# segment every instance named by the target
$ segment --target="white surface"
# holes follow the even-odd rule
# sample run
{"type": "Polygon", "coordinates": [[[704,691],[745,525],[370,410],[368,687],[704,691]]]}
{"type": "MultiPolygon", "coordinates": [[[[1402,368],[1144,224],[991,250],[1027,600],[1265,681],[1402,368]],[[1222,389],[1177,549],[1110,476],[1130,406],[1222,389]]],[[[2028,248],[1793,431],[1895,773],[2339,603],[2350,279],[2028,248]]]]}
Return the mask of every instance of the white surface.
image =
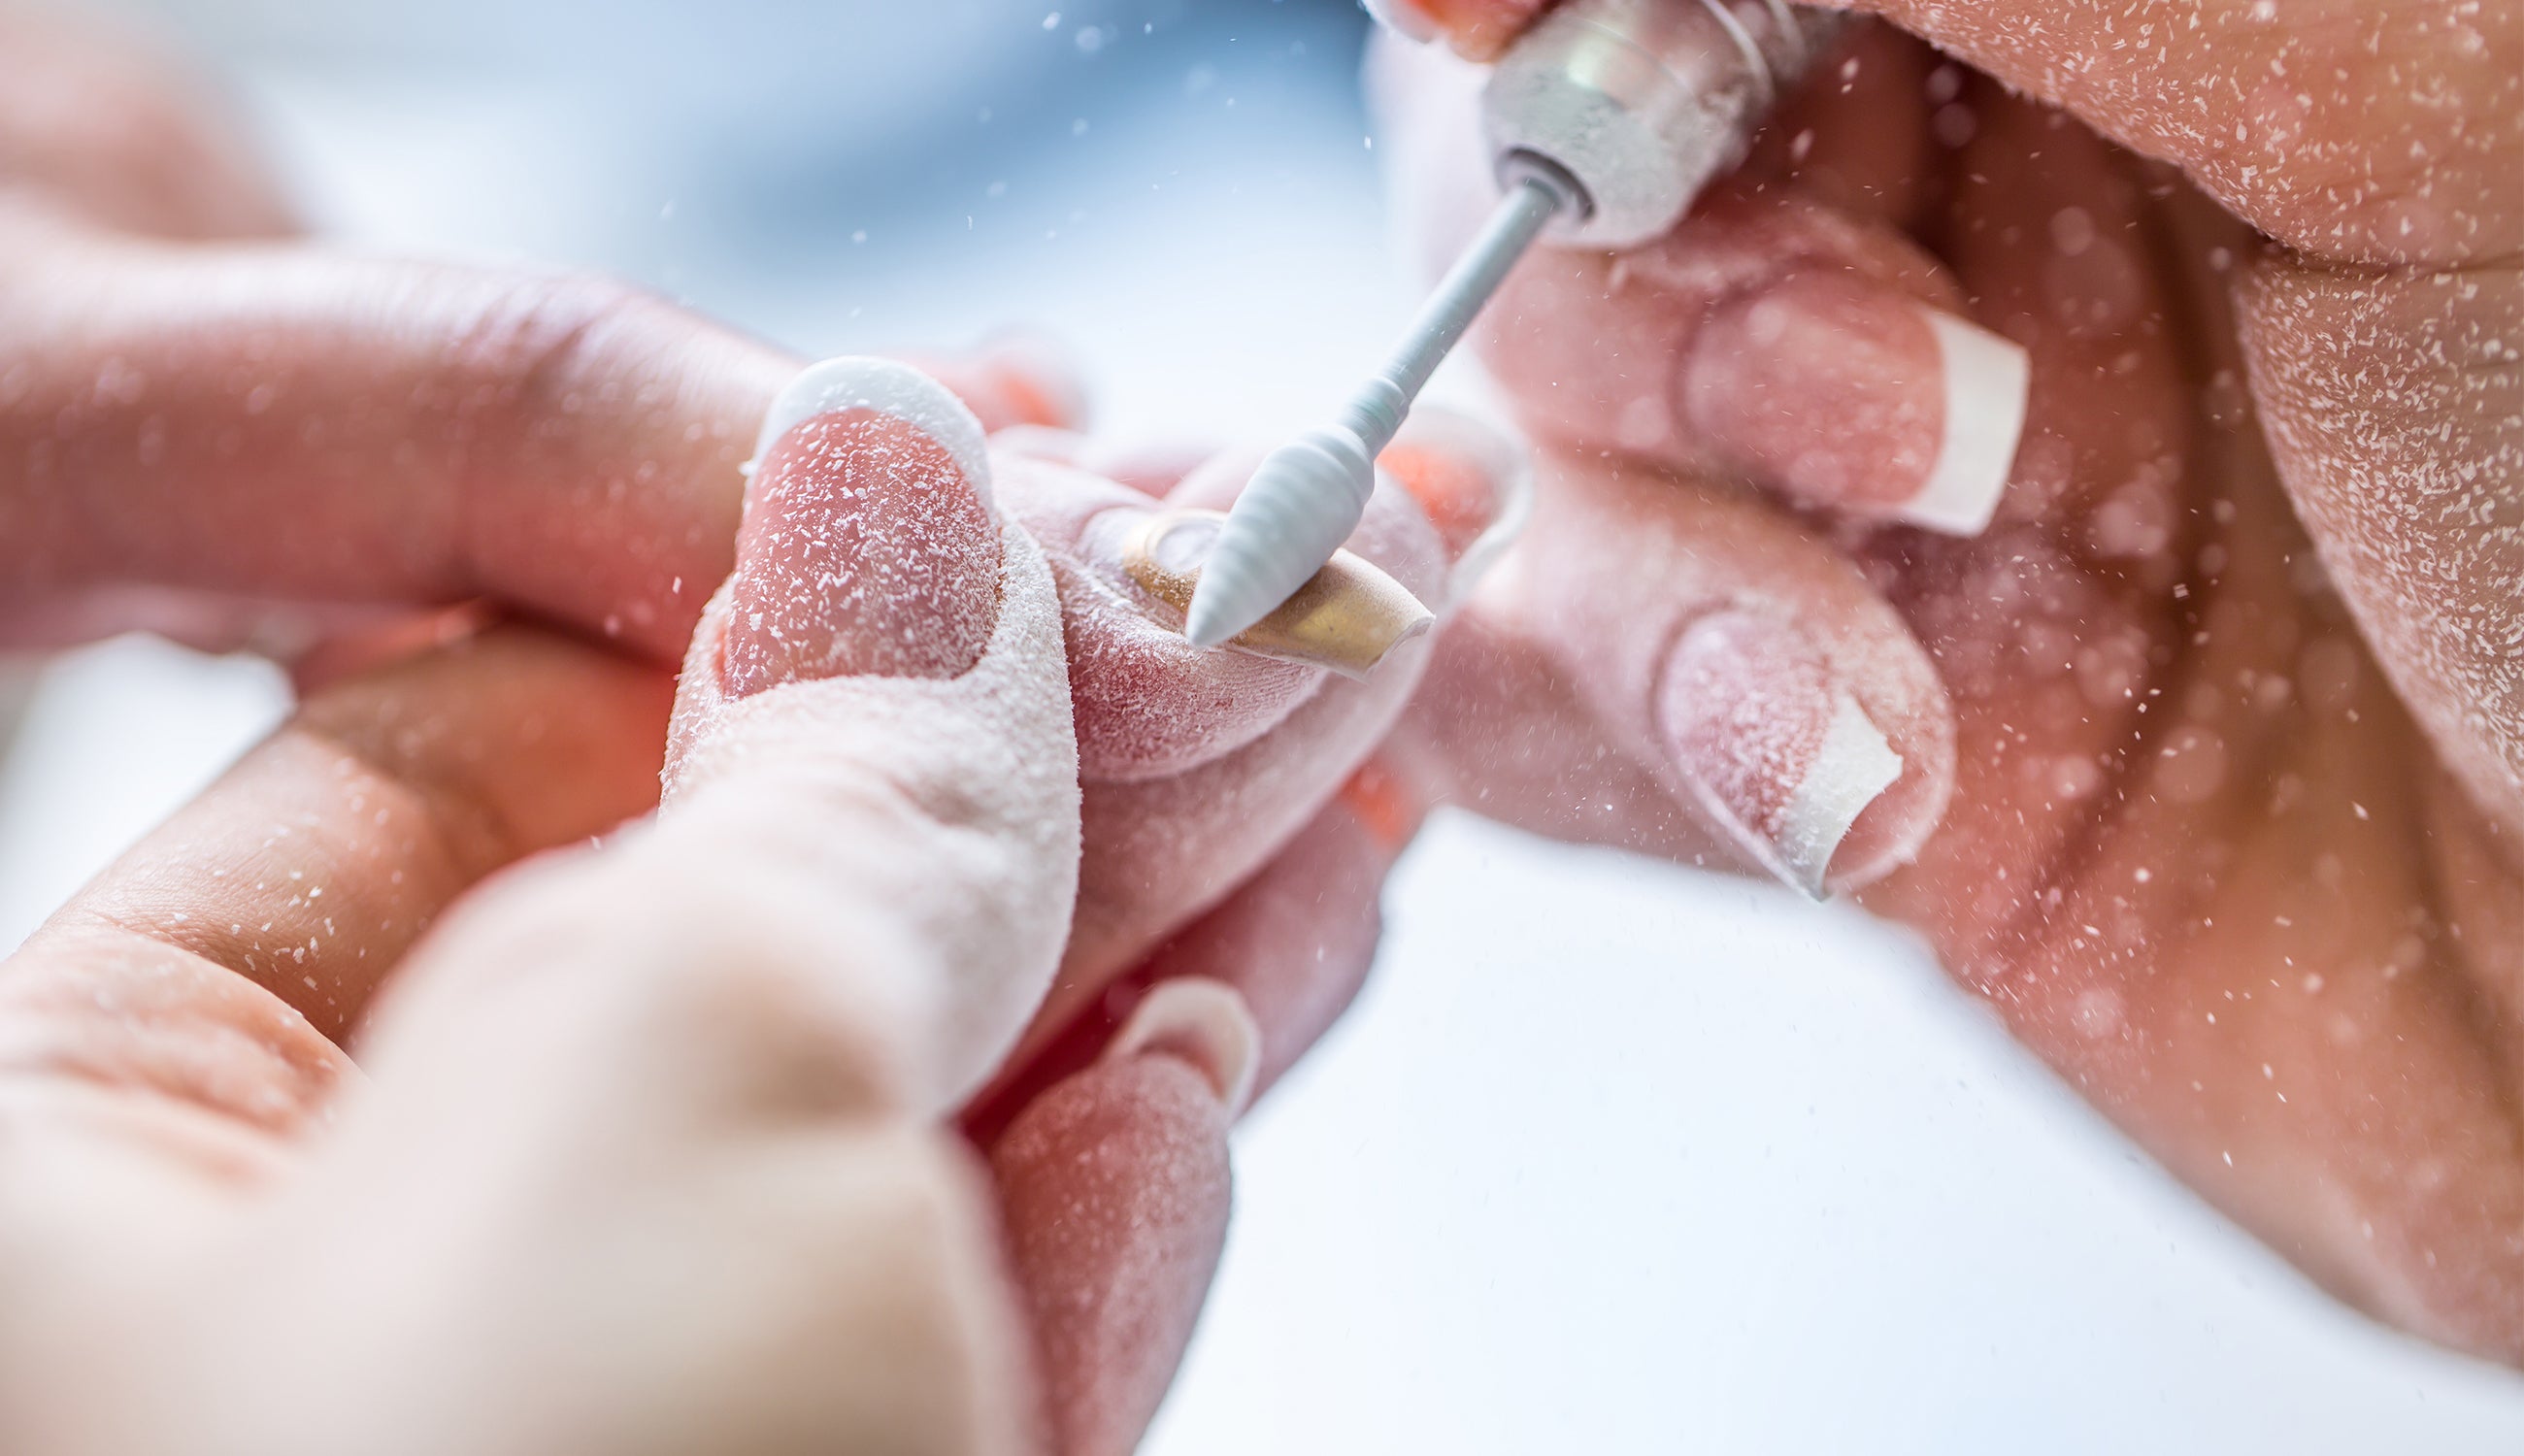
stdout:
{"type": "MultiPolygon", "coordinates": [[[[1260,1110],[1239,1142],[1240,1210],[1217,1298],[1150,1450],[1158,1456],[1383,1453],[2511,1452],[2524,1447],[2524,1383],[2385,1335],[2336,1308],[2160,1176],[2021,1056],[1904,945],[1786,895],[1529,842],[1447,819],[1413,853],[1388,898],[1393,936],[1360,1009],[1260,1110]]],[[[1048,32],[1040,7],[823,5],[818,14],[885,21],[915,57],[941,54],[906,17],[1006,24],[922,115],[932,151],[869,158],[849,146],[849,76],[796,61],[715,56],[797,4],[704,6],[718,28],[641,24],[673,7],[616,6],[592,51],[545,45],[568,6],[454,0],[428,7],[325,6],[324,46],[290,43],[282,24],[233,39],[230,54],[325,217],[366,242],[609,266],[819,353],[956,339],[1011,318],[1046,323],[1078,342],[1124,429],[1272,436],[1326,410],[1406,317],[1413,294],[1382,259],[1372,178],[1331,9],[1256,1],[1080,6],[1048,32]],[[1137,61],[1130,28],[1090,56],[1075,30],[1169,15],[1137,61]],[[380,61],[408,34],[427,42],[425,66],[380,61]]],[[[0,932],[14,936],[269,721],[279,691],[267,669],[122,642],[57,666],[0,790],[0,932]]],[[[899,154],[911,129],[869,130],[899,154]]],[[[850,52],[800,47],[831,69],[850,52]]]]}
{"type": "Polygon", "coordinates": [[[2442,1355],[2349,1316],[2143,1161],[1893,935],[1789,896],[1614,856],[1554,849],[1462,817],[1441,820],[1408,858],[1388,898],[1390,934],[1374,983],[1326,1047],[1257,1109],[1238,1144],[1238,1218],[1212,1312],[1151,1451],[1166,1456],[1287,1453],[1822,1453],[2513,1452],[2524,1440],[2524,1401],[2507,1374],[2442,1355]]]}

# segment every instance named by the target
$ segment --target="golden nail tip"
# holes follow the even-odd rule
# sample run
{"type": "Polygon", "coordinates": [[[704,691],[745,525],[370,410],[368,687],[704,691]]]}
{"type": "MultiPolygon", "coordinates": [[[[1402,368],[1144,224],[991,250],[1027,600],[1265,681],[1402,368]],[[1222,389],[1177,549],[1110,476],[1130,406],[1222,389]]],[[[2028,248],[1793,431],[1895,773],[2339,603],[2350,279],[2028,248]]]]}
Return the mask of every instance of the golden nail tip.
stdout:
{"type": "MultiPolygon", "coordinates": [[[[1402,584],[1365,558],[1343,549],[1276,610],[1224,645],[1269,658],[1319,668],[1362,682],[1399,646],[1432,630],[1435,614],[1402,584]]],[[[1180,614],[1187,609],[1199,579],[1198,567],[1162,549],[1170,535],[1188,526],[1204,526],[1213,532],[1226,517],[1222,511],[1186,510],[1155,514],[1134,531],[1124,548],[1125,569],[1148,595],[1180,614]]]]}

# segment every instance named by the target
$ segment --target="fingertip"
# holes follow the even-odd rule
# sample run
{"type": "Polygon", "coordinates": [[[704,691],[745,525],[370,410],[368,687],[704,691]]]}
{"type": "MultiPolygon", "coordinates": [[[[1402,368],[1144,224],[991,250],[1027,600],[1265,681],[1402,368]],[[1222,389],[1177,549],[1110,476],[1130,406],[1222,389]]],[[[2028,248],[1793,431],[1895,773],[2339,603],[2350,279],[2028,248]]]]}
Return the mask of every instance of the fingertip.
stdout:
{"type": "Polygon", "coordinates": [[[813,365],[782,392],[765,416],[739,539],[739,561],[730,580],[721,670],[730,696],[743,697],[785,683],[862,675],[940,678],[959,676],[981,658],[996,623],[1002,549],[984,438],[972,413],[945,387],[906,365],[880,360],[840,358],[813,365]]]}
{"type": "Polygon", "coordinates": [[[1952,776],[1952,728],[1941,688],[1898,643],[1857,639],[1828,645],[1804,625],[1765,611],[1732,608],[1693,621],[1668,654],[1656,691],[1655,720],[1671,760],[1709,817],[1758,866],[1814,898],[1868,884],[1913,856],[1942,814],[1952,776]]]}
{"type": "Polygon", "coordinates": [[[1942,363],[1944,402],[1940,443],[1923,486],[1896,511],[1900,520],[1944,534],[1964,537],[1978,536],[1992,521],[2009,480],[2027,413],[2030,374],[2028,353],[2022,346],[1944,312],[1922,308],[1942,363]]]}
{"type": "Polygon", "coordinates": [[[1093,411],[1084,367],[1074,353],[1050,335],[1032,331],[1015,331],[995,336],[973,352],[957,356],[918,359],[919,367],[946,383],[991,434],[1028,426],[1072,431],[1087,429],[1093,411]]]}
{"type": "Polygon", "coordinates": [[[1395,5],[1418,11],[1421,23],[1433,34],[1443,34],[1459,54],[1476,61],[1495,60],[1553,0],[1392,0],[1395,5]]]}
{"type": "Polygon", "coordinates": [[[1532,510],[1532,472],[1529,450],[1522,440],[1484,420],[1438,406],[1422,406],[1414,411],[1377,463],[1418,505],[1453,562],[1445,605],[1461,603],[1522,531],[1532,510]]]}
{"type": "Polygon", "coordinates": [[[867,356],[842,356],[818,362],[799,373],[768,406],[747,470],[756,474],[774,447],[796,427],[813,417],[845,412],[870,412],[898,418],[936,442],[987,503],[992,489],[987,437],[981,422],[964,401],[930,373],[897,361],[867,356]]]}
{"type": "Polygon", "coordinates": [[[1110,1061],[1145,1054],[1176,1055],[1202,1072],[1231,1119],[1244,1108],[1253,1092],[1260,1058],[1261,1034],[1243,997],[1227,983],[1200,976],[1180,976],[1156,982],[1115,1037],[1100,1059],[1110,1061]]]}
{"type": "Polygon", "coordinates": [[[1226,1110],[1203,1071],[1174,1054],[1145,1053],[1097,1064],[1055,1086],[1022,1111],[991,1150],[1012,1265],[1029,1301],[1057,1451],[1124,1453],[1134,1448],[1156,1410],[1187,1346],[1224,1243],[1231,1193],[1226,1110]]]}
{"type": "Polygon", "coordinates": [[[1962,536],[1977,535],[1991,520],[2007,484],[2025,417],[2029,371],[2023,348],[1889,283],[1852,275],[1798,273],[1720,305],[1705,320],[1675,375],[1679,414],[1727,461],[1803,505],[1962,536]]]}
{"type": "Polygon", "coordinates": [[[1373,18],[1393,32],[1410,41],[1423,44],[1435,40],[1441,32],[1435,20],[1418,0],[1362,0],[1364,7],[1373,18]]]}

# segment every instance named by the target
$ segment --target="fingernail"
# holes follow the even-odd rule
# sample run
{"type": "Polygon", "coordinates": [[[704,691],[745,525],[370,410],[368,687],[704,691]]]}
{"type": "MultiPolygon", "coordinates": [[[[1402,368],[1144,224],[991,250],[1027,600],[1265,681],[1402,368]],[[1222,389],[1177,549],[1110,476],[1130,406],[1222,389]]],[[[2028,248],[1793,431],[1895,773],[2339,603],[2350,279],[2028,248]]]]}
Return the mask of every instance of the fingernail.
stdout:
{"type": "Polygon", "coordinates": [[[1669,655],[1658,691],[1657,720],[1677,767],[1709,812],[1755,861],[1794,888],[1820,898],[1832,882],[1831,864],[1861,815],[1903,772],[1902,760],[1806,635],[1785,622],[1742,610],[1703,617],[1684,633],[1669,655]]]}
{"type": "Polygon", "coordinates": [[[997,622],[1000,545],[982,430],[970,412],[946,388],[906,364],[852,357],[810,366],[772,404],[757,444],[740,535],[721,667],[727,691],[738,698],[785,683],[860,675],[940,678],[958,676],[980,658],[997,622]]]}
{"type": "MultiPolygon", "coordinates": [[[[1259,655],[1322,668],[1362,681],[1397,647],[1432,628],[1435,615],[1393,577],[1363,558],[1343,550],[1274,612],[1226,644],[1259,655]]],[[[1129,535],[1121,552],[1124,569],[1145,594],[1177,616],[1187,609],[1225,514],[1216,510],[1179,510],[1152,514],[1129,535]]]]}
{"type": "Polygon", "coordinates": [[[1408,416],[1393,442],[1380,455],[1377,465],[1418,503],[1455,564],[1448,578],[1448,606],[1461,602],[1523,530],[1531,509],[1531,467],[1528,448],[1489,425],[1437,406],[1423,406],[1408,416]]]}
{"type": "Polygon", "coordinates": [[[1149,1052],[1162,1052],[1189,1062],[1203,1073],[1231,1116],[1242,1110],[1251,1095],[1260,1056],[1260,1031],[1242,996],[1226,983],[1208,977],[1188,977],[1166,979],[1155,983],[1098,1059],[1108,1062],[1149,1052]]]}
{"type": "Polygon", "coordinates": [[[1092,403],[1084,381],[1085,372],[1076,356],[1058,341],[1044,334],[1023,332],[1000,335],[985,346],[973,363],[982,387],[995,391],[1007,418],[1014,423],[1084,430],[1092,418],[1092,403]]]}
{"type": "Polygon", "coordinates": [[[1407,39],[1424,44],[1435,39],[1440,31],[1434,20],[1413,0],[1362,0],[1363,7],[1377,21],[1407,39]]]}
{"type": "Polygon", "coordinates": [[[999,335],[972,351],[954,354],[915,354],[905,357],[909,365],[947,387],[974,415],[995,442],[1001,431],[1031,426],[1064,429],[1084,429],[1092,412],[1082,370],[1073,354],[1048,335],[1019,332],[999,335]]]}
{"type": "Polygon", "coordinates": [[[1417,832],[1429,811],[1428,800],[1381,753],[1370,756],[1343,784],[1335,798],[1385,854],[1397,857],[1417,832]]]}
{"type": "Polygon", "coordinates": [[[1996,334],[1859,277],[1798,275],[1723,306],[1700,329],[1678,383],[1681,410],[1697,433],[1723,454],[1806,504],[1904,522],[1949,535],[1974,536],[1987,526],[2003,493],[2023,426],[2029,372],[2023,349],[1996,334]]]}

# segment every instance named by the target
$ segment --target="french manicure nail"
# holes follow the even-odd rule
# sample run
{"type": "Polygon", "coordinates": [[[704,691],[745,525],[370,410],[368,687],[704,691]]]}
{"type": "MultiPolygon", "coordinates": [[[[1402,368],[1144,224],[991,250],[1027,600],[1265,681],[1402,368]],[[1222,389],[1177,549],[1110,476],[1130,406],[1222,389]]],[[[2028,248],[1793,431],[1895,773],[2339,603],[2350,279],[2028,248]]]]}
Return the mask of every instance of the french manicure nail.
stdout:
{"type": "Polygon", "coordinates": [[[1903,772],[1902,760],[1849,690],[1834,678],[1818,648],[1794,625],[1748,611],[1728,611],[1702,618],[1687,629],[1669,655],[1658,690],[1658,724],[1677,767],[1707,810],[1753,859],[1784,882],[1820,899],[1831,882],[1831,863],[1860,816],[1903,772]]]}
{"type": "Polygon", "coordinates": [[[1424,44],[1435,39],[1440,32],[1435,22],[1415,0],[1362,0],[1363,6],[1374,19],[1407,39],[1424,44]]]}
{"type": "Polygon", "coordinates": [[[721,666],[727,692],[740,698],[783,683],[860,675],[941,678],[957,676],[979,659],[997,622],[1000,542],[982,430],[968,410],[946,389],[906,364],[875,359],[838,359],[811,366],[772,404],[759,438],[741,529],[721,666]]]}
{"type": "Polygon", "coordinates": [[[1684,418],[1718,450],[1806,504],[1909,523],[1952,536],[1974,536],[1987,526],[2004,492],[2024,421],[2029,374],[2025,352],[2008,339],[1862,278],[1802,273],[1723,305],[1702,325],[1677,383],[1684,418]]]}
{"type": "MultiPolygon", "coordinates": [[[[1373,562],[1344,550],[1339,552],[1286,603],[1227,645],[1267,657],[1318,667],[1362,681],[1398,646],[1432,629],[1435,615],[1410,592],[1373,562]]],[[[1155,513],[1134,530],[1121,551],[1124,569],[1148,596],[1180,615],[1187,607],[1225,514],[1216,510],[1180,510],[1155,513]]]]}
{"type": "Polygon", "coordinates": [[[1242,996],[1226,983],[1211,978],[1185,976],[1156,982],[1099,1058],[1108,1062],[1152,1051],[1177,1056],[1201,1070],[1231,1116],[1241,1111],[1251,1095],[1260,1057],[1260,1032],[1242,996]]]}

